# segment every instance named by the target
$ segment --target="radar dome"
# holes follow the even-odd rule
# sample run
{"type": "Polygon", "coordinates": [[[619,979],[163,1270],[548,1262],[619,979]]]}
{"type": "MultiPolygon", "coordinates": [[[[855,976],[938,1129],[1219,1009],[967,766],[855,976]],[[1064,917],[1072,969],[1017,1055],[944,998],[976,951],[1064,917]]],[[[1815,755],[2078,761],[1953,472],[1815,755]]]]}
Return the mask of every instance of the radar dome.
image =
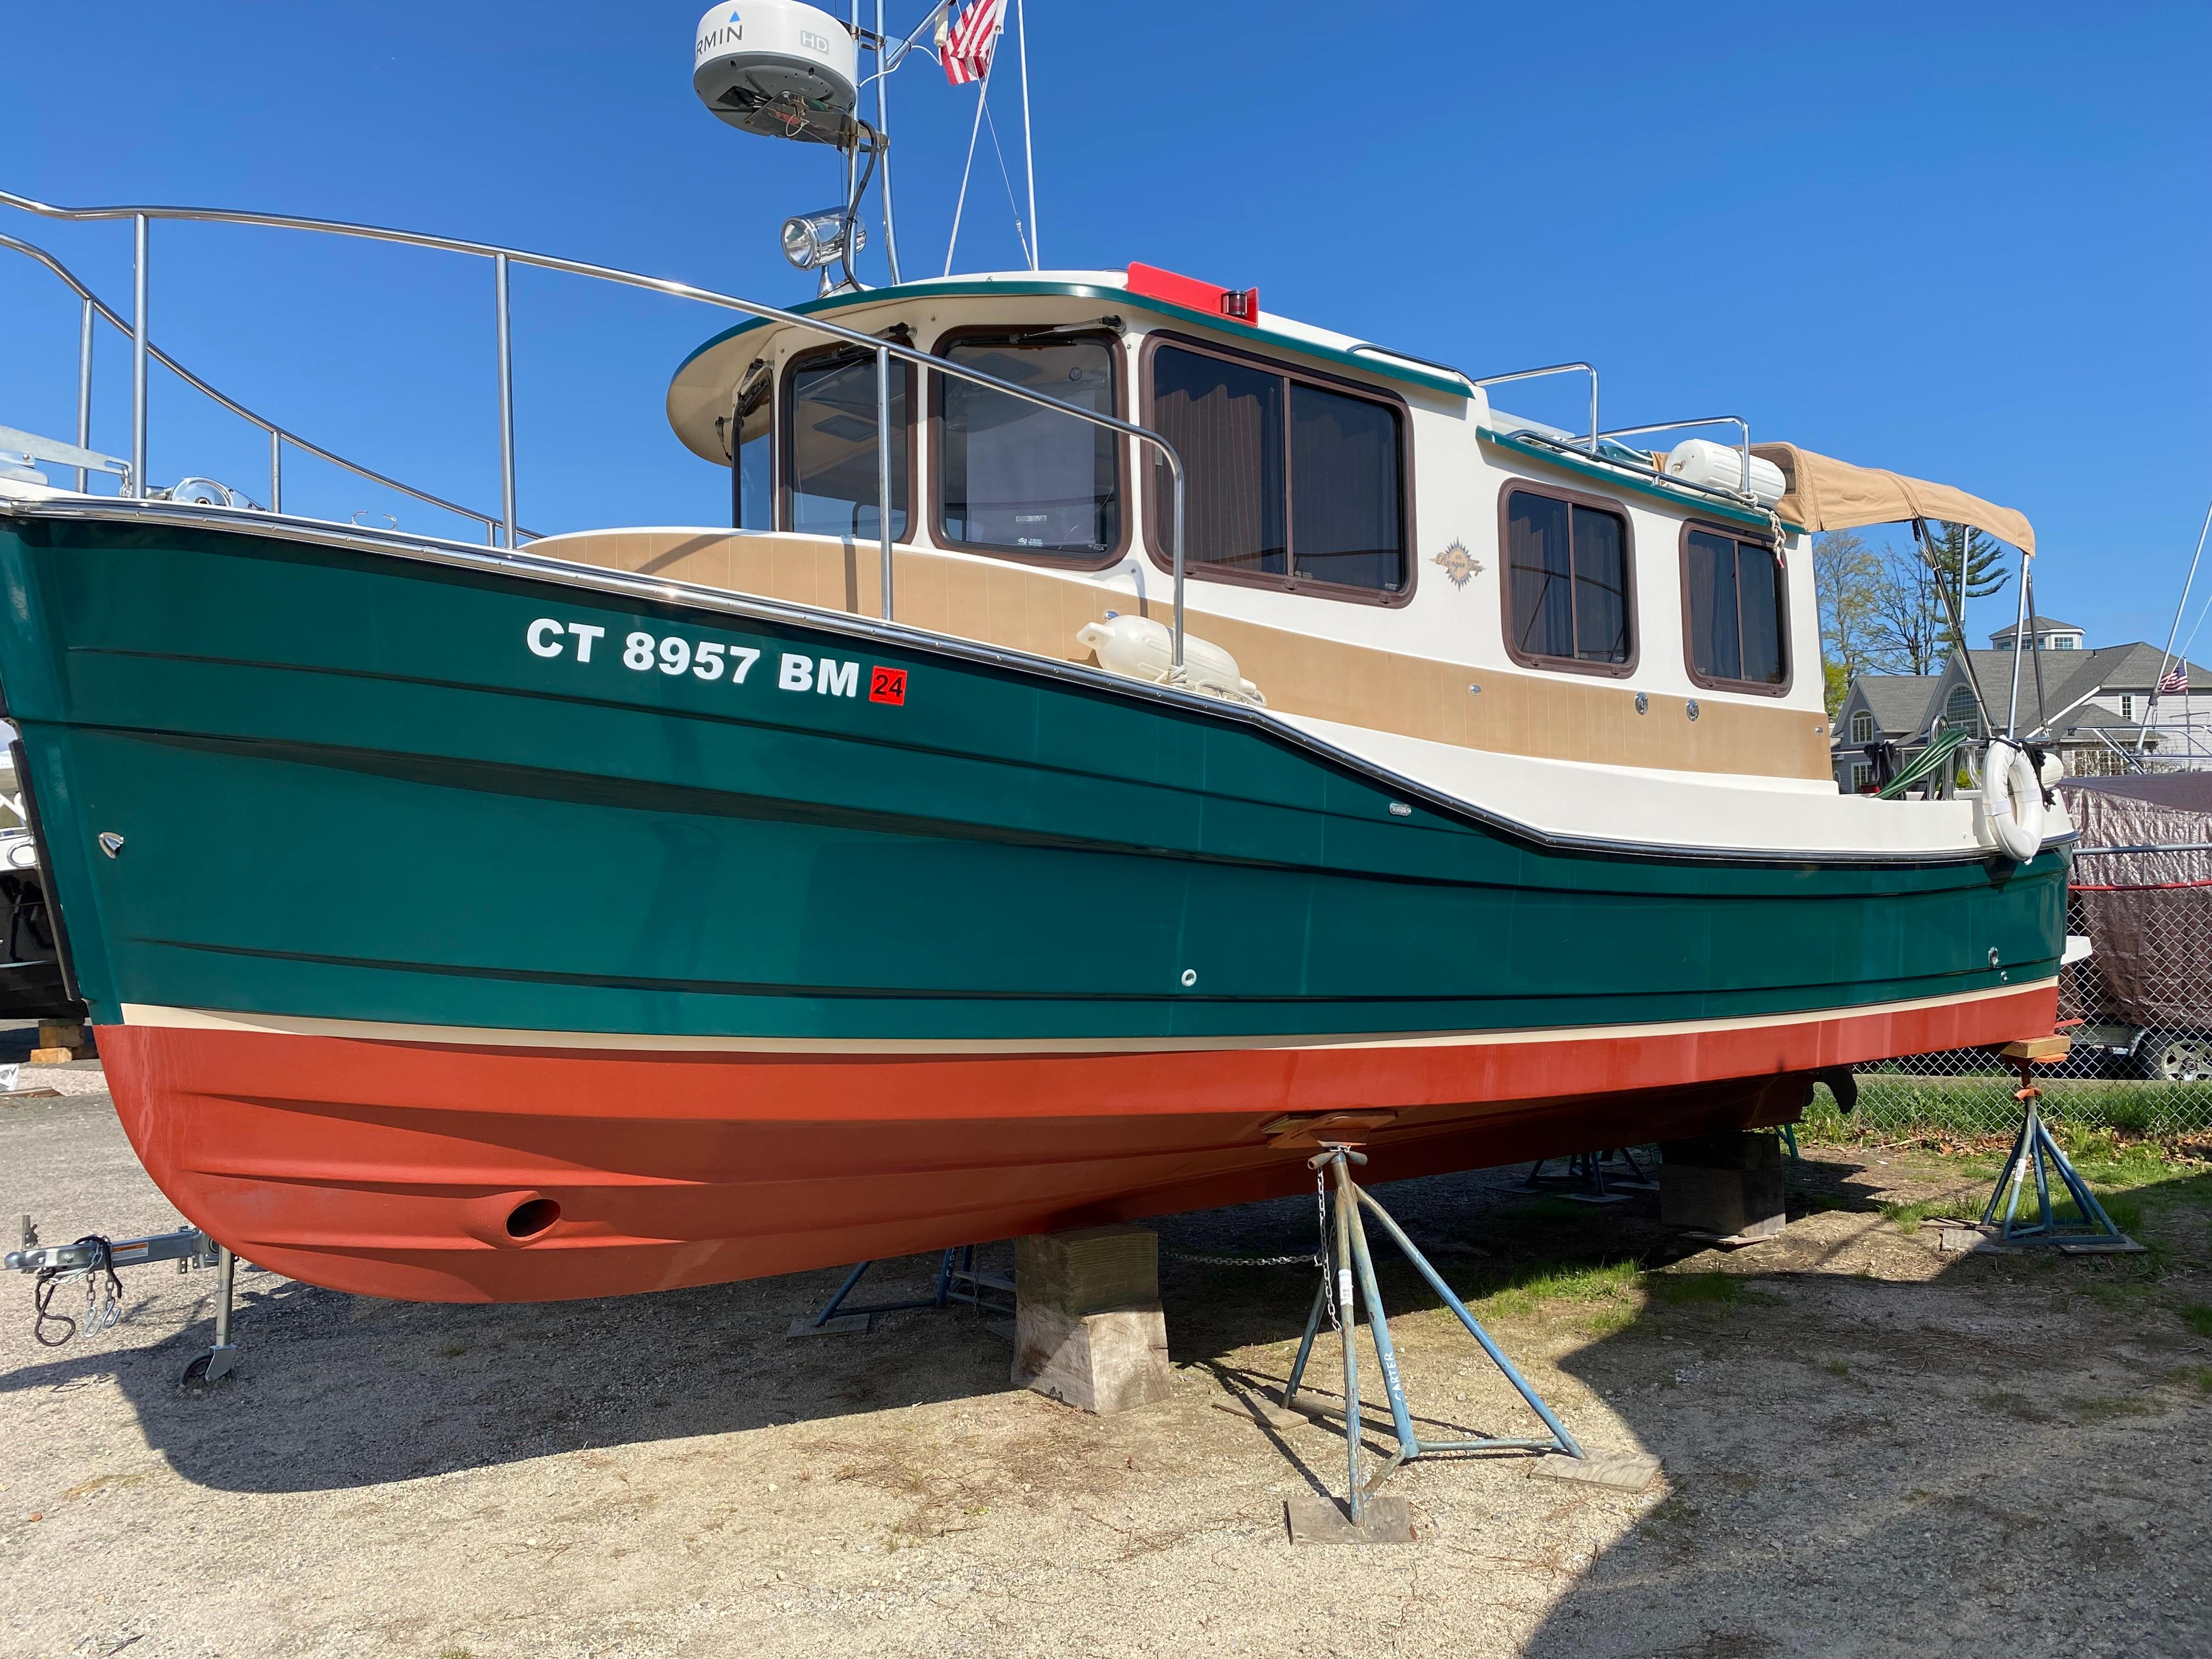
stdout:
{"type": "Polygon", "coordinates": [[[851,114],[857,102],[858,41],[846,26],[817,8],[788,0],[735,0],[708,9],[697,25],[693,84],[699,97],[719,118],[745,131],[815,142],[842,143],[851,133],[851,114]]]}

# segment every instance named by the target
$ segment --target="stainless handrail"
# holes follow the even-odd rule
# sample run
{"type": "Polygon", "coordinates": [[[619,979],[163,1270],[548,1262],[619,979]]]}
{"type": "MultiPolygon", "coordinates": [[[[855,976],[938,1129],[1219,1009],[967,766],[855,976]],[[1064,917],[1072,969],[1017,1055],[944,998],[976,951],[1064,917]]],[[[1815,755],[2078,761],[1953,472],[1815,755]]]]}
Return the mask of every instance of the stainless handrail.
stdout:
{"type": "MultiPolygon", "coordinates": [[[[498,526],[499,519],[410,486],[331,452],[248,409],[198,377],[149,341],[149,356],[215,403],[269,434],[271,441],[271,511],[281,511],[281,447],[286,443],[368,481],[485,526],[488,532],[498,526]]],[[[57,258],[37,246],[0,233],[0,246],[20,252],[45,266],[80,297],[82,309],[79,350],[77,447],[90,448],[90,411],[94,319],[102,319],[127,336],[131,327],[57,258]]],[[[78,489],[82,492],[88,483],[83,468],[78,468],[78,489]]],[[[529,537],[538,534],[523,528],[520,533],[529,537]]]]}
{"type": "MultiPolygon", "coordinates": [[[[866,347],[878,356],[879,411],[888,407],[888,366],[894,356],[1136,439],[1152,447],[1170,465],[1173,480],[1173,613],[1171,672],[1184,667],[1186,476],[1182,459],[1164,437],[1146,427],[1075,407],[1055,398],[975,370],[880,336],[866,334],[809,316],[665,278],[486,243],[343,222],[228,210],[152,206],[64,208],[0,190],[0,204],[65,222],[130,221],[133,222],[135,261],[133,466],[143,490],[145,433],[144,366],[150,347],[147,335],[148,232],[153,219],[249,225],[396,243],[494,259],[498,289],[498,349],[501,381],[511,391],[511,334],[505,298],[507,271],[514,263],[600,280],[728,309],[866,347]]],[[[878,503],[884,617],[891,620],[894,538],[888,493],[878,503]]],[[[513,478],[512,396],[502,400],[501,465],[503,483],[513,478]]],[[[878,422],[879,484],[888,478],[890,434],[886,422],[878,422]]],[[[512,507],[503,525],[507,547],[514,547],[512,507]]]]}
{"type": "Polygon", "coordinates": [[[1587,444],[1589,453],[1597,454],[1600,393],[1598,370],[1586,362],[1569,362],[1481,378],[1470,382],[1479,387],[1568,373],[1583,373],[1589,376],[1590,383],[1590,434],[1587,444]]]}

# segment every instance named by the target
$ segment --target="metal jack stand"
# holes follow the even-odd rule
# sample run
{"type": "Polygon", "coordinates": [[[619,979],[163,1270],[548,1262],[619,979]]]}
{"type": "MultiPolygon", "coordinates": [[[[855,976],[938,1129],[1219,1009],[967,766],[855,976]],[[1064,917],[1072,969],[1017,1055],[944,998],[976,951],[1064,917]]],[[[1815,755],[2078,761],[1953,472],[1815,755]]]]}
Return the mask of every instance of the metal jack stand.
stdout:
{"type": "Polygon", "coordinates": [[[2039,1106],[2040,1091],[2033,1080],[2033,1066],[2039,1058],[2063,1058],[2066,1049],[2059,1048],[2053,1056],[2014,1051],[2032,1048],[2035,1044],[2009,1044],[2005,1054],[2015,1061],[2021,1085],[2015,1096],[2025,1106],[2023,1124],[1983,1213],[1980,1224],[1985,1231],[1995,1226],[1994,1243],[2011,1246],[2046,1245],[2075,1254],[2134,1253],[2144,1249],[2122,1232],[2088,1188],[2041,1121],[2039,1106]],[[2075,1205],[2081,1221],[2062,1231],[2053,1217],[2049,1177],[2055,1174],[2075,1205]],[[2022,1220],[2019,1215],[2023,1184],[2032,1169],[2039,1216],[2035,1221],[2022,1220]]]}
{"type": "Polygon", "coordinates": [[[1389,1213],[1352,1179],[1351,1166],[1368,1159],[1345,1144],[1324,1143],[1323,1152],[1308,1160],[1322,1194],[1333,1176],[1334,1192],[1322,1198],[1332,1249],[1285,1389],[1284,1406],[1299,1411],[1298,1393],[1326,1310],[1331,1313],[1340,1335],[1347,1451],[1349,1528],[1332,1500],[1293,1500],[1288,1508],[1293,1539],[1411,1541],[1411,1516],[1403,1499],[1378,1499],[1377,1489],[1403,1462],[1441,1453],[1510,1450],[1559,1454],[1572,1461],[1586,1459],[1579,1445],[1389,1213]],[[1360,1212],[1370,1213],[1466,1328],[1551,1432],[1541,1438],[1492,1437],[1424,1440],[1415,1431],[1401,1377],[1360,1212]],[[1356,1337],[1358,1297],[1364,1298],[1398,1444],[1396,1451],[1364,1481],[1361,1477],[1362,1414],[1356,1337]]]}
{"type": "Polygon", "coordinates": [[[1629,1148],[1577,1152],[1567,1158],[1567,1175],[1564,1177],[1545,1177],[1542,1172],[1550,1158],[1540,1159],[1531,1169],[1519,1190],[1528,1193],[1553,1192],[1571,1201],[1595,1204],[1625,1202],[1628,1191],[1657,1191],[1657,1184],[1629,1148]],[[1606,1171],[1607,1163],[1616,1157],[1627,1167],[1627,1177],[1615,1176],[1609,1185],[1606,1171]],[[1579,1182],[1586,1188],[1583,1191],[1560,1191],[1546,1182],[1563,1180],[1571,1184],[1579,1182]]]}
{"type": "Polygon", "coordinates": [[[91,1234],[68,1244],[42,1245],[29,1215],[21,1217],[20,1248],[0,1258],[0,1267],[34,1275],[34,1338],[43,1346],[58,1347],[82,1332],[90,1334],[112,1328],[121,1319],[119,1268],[173,1260],[180,1273],[210,1267],[218,1270],[215,1346],[186,1365],[179,1382],[220,1380],[235,1369],[237,1349],[230,1339],[237,1261],[231,1251],[199,1230],[187,1224],[172,1232],[115,1241],[91,1234]],[[86,1313],[81,1319],[50,1311],[52,1300],[61,1285],[80,1279],[86,1283],[86,1313]],[[63,1336],[48,1338],[44,1330],[50,1322],[68,1327],[63,1336]]]}
{"type": "Polygon", "coordinates": [[[975,1268],[975,1244],[948,1248],[943,1252],[933,1295],[925,1298],[847,1308],[844,1302],[874,1262],[872,1259],[855,1264],[835,1294],[815,1317],[793,1321],[787,1334],[792,1337],[866,1333],[875,1315],[916,1310],[945,1308],[955,1302],[967,1303],[982,1311],[1012,1319],[1014,1282],[1012,1276],[975,1268]]]}

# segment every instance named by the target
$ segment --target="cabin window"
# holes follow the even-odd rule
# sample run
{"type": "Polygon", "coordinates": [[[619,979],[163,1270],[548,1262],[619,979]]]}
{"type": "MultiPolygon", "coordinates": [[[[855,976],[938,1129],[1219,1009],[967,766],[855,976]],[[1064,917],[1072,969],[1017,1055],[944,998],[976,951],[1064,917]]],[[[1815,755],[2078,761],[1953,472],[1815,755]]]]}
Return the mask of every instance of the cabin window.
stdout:
{"type": "Polygon", "coordinates": [[[1504,524],[1507,642],[1513,658],[1525,665],[1622,675],[1632,669],[1636,653],[1630,591],[1631,544],[1626,516],[1607,503],[1513,486],[1504,495],[1504,524]]]}
{"type": "MultiPolygon", "coordinates": [[[[878,539],[877,356],[872,349],[842,347],[795,358],[785,377],[787,440],[784,468],[786,527],[793,532],[853,538],[863,541],[878,539]]],[[[893,360],[890,381],[892,533],[896,539],[908,539],[912,366],[893,360]]]]}
{"type": "MultiPolygon", "coordinates": [[[[1097,562],[1118,555],[1124,543],[1121,440],[1112,431],[950,376],[933,376],[937,426],[938,533],[945,544],[1022,556],[1097,562]]],[[[939,342],[938,353],[951,362],[1044,393],[1092,414],[1119,416],[1119,338],[1107,330],[1085,334],[1042,329],[1027,332],[967,331],[939,342]]]]}
{"type": "MultiPolygon", "coordinates": [[[[1187,568],[1194,574],[1255,582],[1273,588],[1394,602],[1410,592],[1410,574],[1402,415],[1396,405],[1289,372],[1272,363],[1232,357],[1161,341],[1149,351],[1150,423],[1176,448],[1186,466],[1187,568]]],[[[1163,564],[1172,564],[1172,474],[1160,463],[1153,471],[1152,532],[1154,552],[1163,564]]]]}
{"type": "Polygon", "coordinates": [[[1850,723],[1850,741],[1855,744],[1864,744],[1874,741],[1875,729],[1873,718],[1869,711],[1861,710],[1854,713],[1850,723]]]}
{"type": "Polygon", "coordinates": [[[1782,566],[1770,545],[1709,529],[1687,527],[1683,538],[1683,582],[1687,657],[1691,678],[1699,685],[1779,693],[1790,681],[1784,620],[1786,606],[1782,566]]]}
{"type": "Polygon", "coordinates": [[[735,402],[731,427],[735,431],[732,447],[732,526],[740,530],[774,530],[775,509],[773,465],[773,422],[772,376],[765,363],[756,363],[741,386],[735,402]]]}

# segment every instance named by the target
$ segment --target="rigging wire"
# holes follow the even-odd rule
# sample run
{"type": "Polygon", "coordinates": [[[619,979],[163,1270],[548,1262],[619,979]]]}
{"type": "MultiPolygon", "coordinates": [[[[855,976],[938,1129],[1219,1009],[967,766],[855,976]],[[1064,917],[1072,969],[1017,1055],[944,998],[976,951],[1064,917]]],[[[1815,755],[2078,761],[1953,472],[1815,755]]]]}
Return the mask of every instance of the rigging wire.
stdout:
{"type": "Polygon", "coordinates": [[[992,133],[994,149],[1024,258],[1033,270],[1037,268],[1028,233],[1024,227],[1021,208],[1012,186],[1010,173],[995,127],[995,120],[986,113],[985,120],[992,133]]]}
{"type": "Polygon", "coordinates": [[[2212,503],[2208,503],[2207,512],[2185,580],[2151,696],[2144,711],[2144,720],[2138,730],[2136,748],[2137,754],[2142,753],[2150,721],[2158,704],[2160,686],[2173,655],[2173,646],[2204,549],[2208,532],[2212,532],[2212,503]]]}

